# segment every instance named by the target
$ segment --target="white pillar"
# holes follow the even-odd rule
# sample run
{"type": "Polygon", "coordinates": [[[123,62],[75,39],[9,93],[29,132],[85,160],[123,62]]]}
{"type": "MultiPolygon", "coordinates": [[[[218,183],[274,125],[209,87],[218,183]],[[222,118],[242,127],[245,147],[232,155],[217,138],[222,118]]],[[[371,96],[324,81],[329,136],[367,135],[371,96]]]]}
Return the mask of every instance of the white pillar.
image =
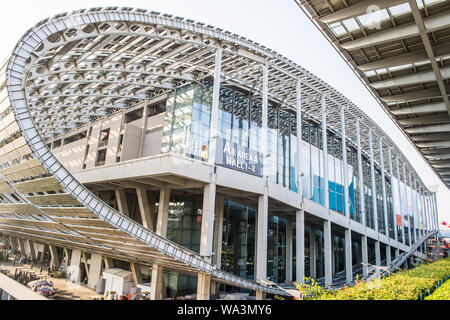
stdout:
{"type": "Polygon", "coordinates": [[[53,245],[49,245],[49,248],[51,256],[51,267],[58,268],[59,268],[60,262],[59,255],[57,251],[57,248],[53,245]]]}
{"type": "Polygon", "coordinates": [[[357,118],[355,127],[356,127],[357,149],[357,160],[358,168],[359,190],[360,199],[361,217],[361,222],[365,228],[367,226],[365,209],[364,192],[363,173],[362,160],[361,144],[360,135],[360,131],[359,118],[357,118]]]}
{"type": "Polygon", "coordinates": [[[301,156],[303,152],[302,147],[302,125],[301,102],[301,84],[303,83],[298,79],[296,89],[296,117],[297,121],[296,124],[297,146],[297,187],[298,193],[301,197],[303,195],[302,172],[301,168],[302,166],[301,156]]]}
{"type": "Polygon", "coordinates": [[[256,281],[266,279],[267,275],[267,247],[268,225],[268,203],[267,186],[265,189],[265,194],[258,197],[257,225],[257,248],[256,271],[256,281]]]}
{"type": "Polygon", "coordinates": [[[315,230],[310,227],[309,240],[310,238],[310,277],[314,279],[316,278],[316,251],[317,245],[315,233],[315,230]]]}
{"type": "Polygon", "coordinates": [[[351,229],[345,229],[345,262],[346,280],[347,284],[349,284],[353,282],[352,258],[352,246],[351,233],[351,229]]]}
{"type": "Polygon", "coordinates": [[[97,284],[97,282],[101,275],[102,267],[102,256],[98,254],[91,254],[89,269],[88,281],[87,286],[93,289],[95,289],[97,284]]]}
{"type": "Polygon", "coordinates": [[[29,240],[27,240],[28,245],[30,250],[30,254],[33,261],[36,261],[36,257],[37,258],[35,249],[33,241],[29,240]]]}
{"type": "Polygon", "coordinates": [[[24,240],[20,238],[17,238],[19,246],[19,249],[21,253],[21,255],[26,255],[26,249],[24,240]]]}
{"type": "Polygon", "coordinates": [[[152,230],[154,230],[153,212],[151,212],[151,205],[146,190],[142,188],[136,188],[137,200],[138,200],[139,210],[141,215],[142,223],[143,227],[152,230]]]}
{"type": "Polygon", "coordinates": [[[327,288],[332,285],[332,246],[331,221],[327,220],[323,222],[324,244],[324,258],[325,280],[325,287],[328,287],[327,288]]]}
{"type": "Polygon", "coordinates": [[[296,283],[304,283],[305,271],[305,243],[304,234],[305,236],[304,227],[304,210],[302,209],[296,211],[296,283]]]}
{"type": "Polygon", "coordinates": [[[292,274],[293,272],[293,227],[292,223],[290,219],[287,219],[286,222],[286,284],[291,284],[293,280],[292,274]]]}
{"type": "MultiPolygon", "coordinates": [[[[379,241],[375,241],[375,265],[378,267],[382,266],[381,265],[381,256],[380,247],[380,243],[379,241]]],[[[377,276],[380,276],[380,269],[378,268],[377,267],[376,272],[377,276]]]]}
{"type": "Polygon", "coordinates": [[[197,292],[197,300],[209,300],[210,298],[211,278],[211,276],[205,273],[201,272],[198,273],[197,292]]]}
{"type": "Polygon", "coordinates": [[[344,107],[341,107],[340,119],[341,125],[341,138],[343,166],[343,172],[344,194],[344,211],[346,216],[349,220],[351,219],[350,214],[349,205],[350,203],[348,185],[348,173],[347,154],[346,139],[345,116],[345,111],[344,107]]]}
{"type": "Polygon", "coordinates": [[[371,179],[372,201],[372,212],[374,223],[374,230],[378,232],[378,215],[377,211],[376,190],[375,176],[374,161],[373,149],[372,138],[372,129],[369,129],[369,139],[368,137],[369,143],[370,161],[371,179]]]}
{"type": "Polygon", "coordinates": [[[395,210],[396,204],[394,196],[393,176],[392,163],[392,159],[391,150],[389,147],[388,151],[389,167],[389,174],[391,186],[392,209],[393,223],[394,234],[394,238],[397,242],[399,240],[398,237],[396,221],[396,215],[395,210]]]}
{"type": "MultiPolygon", "coordinates": [[[[213,247],[214,253],[212,261],[216,266],[217,269],[221,270],[221,256],[223,237],[223,225],[224,203],[224,198],[216,196],[216,201],[215,210],[216,216],[214,224],[214,228],[213,247]]],[[[219,295],[220,283],[214,282],[212,286],[212,290],[211,295],[219,295]]]]}
{"type": "MultiPolygon", "coordinates": [[[[167,226],[168,216],[170,197],[170,190],[168,186],[164,185],[160,191],[160,195],[158,207],[158,213],[156,227],[156,234],[166,238],[167,230],[167,226]]],[[[163,291],[164,284],[163,273],[163,269],[160,265],[154,264],[152,269],[151,286],[151,300],[158,300],[162,299],[166,295],[163,291]]]]}
{"type": "Polygon", "coordinates": [[[125,190],[121,189],[122,190],[115,190],[116,199],[118,207],[118,210],[123,214],[128,217],[130,217],[130,214],[128,206],[126,199],[126,194],[125,190]]]}
{"type": "Polygon", "coordinates": [[[70,264],[68,270],[70,274],[69,280],[70,282],[79,284],[81,280],[80,264],[81,262],[81,251],[76,249],[73,249],[71,255],[70,264]]]}
{"type": "Polygon", "coordinates": [[[436,230],[439,230],[439,225],[440,227],[439,220],[438,212],[437,201],[437,197],[436,193],[437,192],[433,193],[433,200],[435,216],[436,224],[436,230]]]}
{"type": "Polygon", "coordinates": [[[362,261],[363,265],[363,276],[366,280],[368,276],[368,265],[367,267],[368,261],[368,253],[367,236],[363,235],[361,237],[362,261]]]}
{"type": "Polygon", "coordinates": [[[383,199],[383,204],[384,222],[385,234],[389,237],[390,237],[389,232],[389,228],[388,217],[387,208],[386,187],[385,179],[384,166],[383,143],[382,138],[380,138],[379,141],[380,162],[381,172],[382,189],[383,199]]]}
{"type": "Polygon", "coordinates": [[[391,260],[391,247],[388,245],[386,245],[386,265],[389,266],[390,266],[391,262],[392,258],[391,260]]]}
{"type": "Polygon", "coordinates": [[[136,286],[143,283],[141,271],[141,268],[139,264],[132,262],[130,262],[130,267],[132,274],[133,281],[135,286],[136,286]]]}
{"type": "Polygon", "coordinates": [[[401,195],[401,188],[400,183],[401,183],[399,167],[399,162],[397,154],[395,158],[396,160],[396,164],[397,178],[398,184],[399,200],[399,204],[401,220],[401,224],[402,238],[402,243],[406,245],[405,232],[403,224],[404,224],[403,221],[404,220],[403,215],[403,203],[401,195]]]}
{"type": "Polygon", "coordinates": [[[322,144],[324,172],[324,206],[329,209],[329,194],[328,183],[329,179],[328,174],[328,163],[327,132],[327,128],[326,105],[326,99],[325,95],[322,95],[321,103],[322,107],[321,109],[322,117],[322,144]]]}
{"type": "Polygon", "coordinates": [[[222,48],[219,47],[216,51],[215,62],[214,80],[213,87],[213,92],[211,112],[210,129],[210,141],[209,154],[208,162],[213,165],[215,164],[216,151],[217,139],[217,134],[219,107],[220,90],[221,80],[221,74],[222,52],[222,48]]]}

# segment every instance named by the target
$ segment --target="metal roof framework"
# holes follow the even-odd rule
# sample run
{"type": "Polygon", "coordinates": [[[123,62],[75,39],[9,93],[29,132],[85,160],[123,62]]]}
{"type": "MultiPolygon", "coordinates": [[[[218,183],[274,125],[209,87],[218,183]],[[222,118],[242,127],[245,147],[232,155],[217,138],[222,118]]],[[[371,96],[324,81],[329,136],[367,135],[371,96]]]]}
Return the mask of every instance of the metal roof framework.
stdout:
{"type": "Polygon", "coordinates": [[[450,104],[448,95],[450,72],[450,0],[398,0],[392,1],[376,0],[295,0],[297,4],[332,44],[408,139],[445,184],[449,187],[450,179],[450,104]]]}

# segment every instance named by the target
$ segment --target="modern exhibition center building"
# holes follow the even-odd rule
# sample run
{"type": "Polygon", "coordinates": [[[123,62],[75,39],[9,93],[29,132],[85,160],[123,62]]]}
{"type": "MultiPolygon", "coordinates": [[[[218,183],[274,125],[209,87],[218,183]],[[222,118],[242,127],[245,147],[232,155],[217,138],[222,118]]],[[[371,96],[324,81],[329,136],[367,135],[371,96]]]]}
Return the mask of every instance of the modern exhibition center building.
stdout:
{"type": "Polygon", "coordinates": [[[208,299],[220,292],[248,292],[258,298],[285,294],[293,281],[302,282],[305,277],[313,277],[326,287],[352,282],[357,275],[368,278],[377,266],[394,267],[425,258],[426,241],[438,228],[436,197],[424,184],[408,160],[385,132],[355,105],[323,81],[288,59],[257,43],[224,30],[187,19],[140,9],[109,7],[63,13],[38,23],[20,39],[7,61],[1,66],[0,121],[0,232],[4,241],[37,259],[49,254],[53,265],[66,264],[72,282],[88,281],[86,285],[94,289],[105,270],[116,268],[131,271],[134,284],[148,283],[154,300],[197,293],[197,299],[208,299]]]}

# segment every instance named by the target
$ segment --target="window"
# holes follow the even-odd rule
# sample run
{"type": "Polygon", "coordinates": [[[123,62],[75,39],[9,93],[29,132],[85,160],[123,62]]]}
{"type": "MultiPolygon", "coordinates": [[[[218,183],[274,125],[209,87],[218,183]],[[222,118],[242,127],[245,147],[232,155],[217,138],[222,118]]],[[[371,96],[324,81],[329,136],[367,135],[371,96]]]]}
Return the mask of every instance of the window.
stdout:
{"type": "Polygon", "coordinates": [[[125,118],[124,123],[128,123],[142,118],[143,116],[143,108],[139,108],[139,109],[134,110],[125,114],[125,118]]]}
{"type": "Polygon", "coordinates": [[[108,129],[101,130],[100,135],[99,143],[99,147],[107,146],[109,138],[110,128],[106,128],[108,129]]]}
{"type": "Polygon", "coordinates": [[[96,166],[100,166],[105,164],[105,162],[107,150],[105,147],[104,149],[98,150],[97,155],[96,162],[96,166]]]}

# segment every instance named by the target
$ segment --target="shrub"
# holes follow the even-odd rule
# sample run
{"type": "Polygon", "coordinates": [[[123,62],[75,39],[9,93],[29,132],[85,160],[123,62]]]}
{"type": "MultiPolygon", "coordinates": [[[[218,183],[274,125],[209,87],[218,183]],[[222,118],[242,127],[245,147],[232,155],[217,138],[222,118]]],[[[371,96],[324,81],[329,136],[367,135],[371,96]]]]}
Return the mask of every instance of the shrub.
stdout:
{"type": "Polygon", "coordinates": [[[440,287],[429,296],[426,297],[425,300],[450,300],[450,280],[445,281],[440,287]]]}

